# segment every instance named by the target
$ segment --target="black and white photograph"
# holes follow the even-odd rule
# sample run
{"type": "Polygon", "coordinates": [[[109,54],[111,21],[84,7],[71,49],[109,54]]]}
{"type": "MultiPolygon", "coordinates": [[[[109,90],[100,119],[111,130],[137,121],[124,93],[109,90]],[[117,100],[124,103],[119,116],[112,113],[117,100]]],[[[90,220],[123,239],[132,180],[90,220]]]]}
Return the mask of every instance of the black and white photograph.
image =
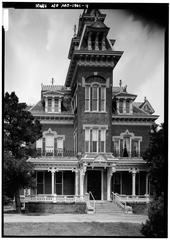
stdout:
{"type": "Polygon", "coordinates": [[[168,199],[168,92],[168,57],[169,3],[137,3],[35,2],[2,2],[2,170],[2,237],[10,237],[101,237],[164,238],[168,237],[167,217],[168,199]]]}

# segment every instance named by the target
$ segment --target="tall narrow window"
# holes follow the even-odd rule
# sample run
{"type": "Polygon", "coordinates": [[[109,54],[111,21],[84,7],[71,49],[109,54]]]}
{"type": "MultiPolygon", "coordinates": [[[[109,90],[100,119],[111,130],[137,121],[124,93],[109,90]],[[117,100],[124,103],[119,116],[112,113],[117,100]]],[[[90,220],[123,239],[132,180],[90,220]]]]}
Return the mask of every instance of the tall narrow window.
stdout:
{"type": "Polygon", "coordinates": [[[59,112],[59,100],[55,98],[54,103],[54,112],[59,112]]]}
{"type": "Polygon", "coordinates": [[[52,99],[50,98],[48,98],[48,112],[52,112],[52,99]]]}
{"type": "Polygon", "coordinates": [[[62,157],[63,153],[63,138],[58,138],[57,141],[57,151],[58,155],[61,155],[62,157]]]}
{"type": "Polygon", "coordinates": [[[119,103],[119,112],[122,113],[123,113],[123,100],[120,100],[119,103]]]}
{"type": "Polygon", "coordinates": [[[85,152],[90,152],[90,129],[85,129],[85,152]]]}
{"type": "Polygon", "coordinates": [[[97,147],[98,139],[98,130],[97,129],[93,129],[92,132],[92,152],[97,152],[98,151],[97,147]]]}
{"type": "Polygon", "coordinates": [[[124,157],[128,157],[130,153],[130,137],[126,136],[128,137],[124,137],[124,142],[123,151],[123,155],[124,157]]]}
{"type": "Polygon", "coordinates": [[[101,87],[100,90],[100,98],[99,96],[100,102],[100,111],[105,111],[106,99],[106,88],[105,87],[101,87]]]}
{"type": "Polygon", "coordinates": [[[91,87],[87,86],[85,88],[85,111],[90,111],[90,88],[91,87]]]}
{"type": "Polygon", "coordinates": [[[62,195],[63,190],[62,192],[62,187],[63,183],[62,185],[63,181],[63,174],[62,173],[64,172],[57,172],[56,175],[56,194],[61,195],[62,195]]]}
{"type": "Polygon", "coordinates": [[[46,151],[46,155],[52,156],[54,151],[54,135],[53,134],[50,134],[46,135],[46,147],[45,145],[46,151]]]}
{"type": "Polygon", "coordinates": [[[126,113],[130,113],[130,103],[127,99],[126,104],[126,113]]]}
{"type": "Polygon", "coordinates": [[[100,134],[100,152],[105,152],[105,148],[106,134],[106,130],[105,129],[101,129],[100,134]]]}
{"type": "Polygon", "coordinates": [[[97,111],[98,109],[98,85],[93,85],[92,90],[92,111],[97,111]]]}
{"type": "Polygon", "coordinates": [[[114,151],[114,156],[117,157],[119,156],[120,148],[119,143],[119,139],[115,139],[114,142],[114,146],[113,153],[114,151]]]}
{"type": "Polygon", "coordinates": [[[44,172],[37,172],[37,194],[43,194],[44,192],[44,172]]]}

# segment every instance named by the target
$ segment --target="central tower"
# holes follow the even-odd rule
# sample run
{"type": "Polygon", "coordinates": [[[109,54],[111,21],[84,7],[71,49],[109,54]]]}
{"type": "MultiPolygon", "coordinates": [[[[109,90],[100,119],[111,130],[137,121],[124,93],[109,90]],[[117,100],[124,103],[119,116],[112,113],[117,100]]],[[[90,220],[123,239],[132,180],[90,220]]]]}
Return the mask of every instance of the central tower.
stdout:
{"type": "Polygon", "coordinates": [[[97,154],[102,153],[107,153],[111,152],[111,135],[112,113],[112,98],[113,70],[120,58],[123,52],[114,50],[113,47],[115,40],[109,40],[107,36],[110,29],[103,23],[107,14],[102,14],[99,10],[95,9],[84,10],[83,15],[80,15],[77,34],[75,33],[72,39],[68,56],[70,63],[66,79],[65,86],[71,88],[72,100],[72,107],[75,115],[74,126],[74,150],[78,153],[93,153],[97,154]]]}

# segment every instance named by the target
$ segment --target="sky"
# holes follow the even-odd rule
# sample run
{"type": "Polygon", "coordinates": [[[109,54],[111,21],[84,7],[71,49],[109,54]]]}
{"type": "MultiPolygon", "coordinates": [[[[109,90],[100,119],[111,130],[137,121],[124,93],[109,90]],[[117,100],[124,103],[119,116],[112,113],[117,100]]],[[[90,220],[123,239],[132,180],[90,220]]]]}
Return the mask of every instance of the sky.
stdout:
{"type": "MultiPolygon", "coordinates": [[[[41,83],[46,84],[51,84],[51,79],[54,78],[54,84],[59,85],[64,85],[70,60],[68,59],[68,55],[71,39],[74,33],[74,25],[78,25],[79,16],[83,10],[72,9],[66,10],[54,9],[35,10],[37,9],[9,9],[9,22],[8,31],[5,32],[5,91],[11,92],[14,91],[19,98],[19,102],[25,102],[29,105],[33,105],[40,100],[41,88],[41,83]]],[[[136,17],[133,13],[122,10],[101,10],[101,12],[107,14],[105,23],[110,29],[108,37],[116,40],[113,50],[118,50],[124,52],[121,58],[113,71],[113,85],[118,87],[120,78],[123,82],[123,86],[127,85],[127,92],[139,95],[136,99],[137,102],[143,101],[145,96],[149,101],[154,109],[156,115],[160,115],[157,123],[163,122],[164,118],[164,28],[159,25],[155,22],[149,22],[145,21],[141,18],[136,17]]]]}

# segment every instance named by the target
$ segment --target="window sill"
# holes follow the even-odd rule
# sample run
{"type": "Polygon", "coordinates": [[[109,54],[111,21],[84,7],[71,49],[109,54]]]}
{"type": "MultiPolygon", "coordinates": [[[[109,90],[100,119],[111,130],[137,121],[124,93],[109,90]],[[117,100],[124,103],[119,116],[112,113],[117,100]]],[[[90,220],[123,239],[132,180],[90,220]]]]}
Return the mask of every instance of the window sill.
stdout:
{"type": "Polygon", "coordinates": [[[106,114],[108,112],[104,111],[83,111],[86,113],[102,113],[106,114]]]}

